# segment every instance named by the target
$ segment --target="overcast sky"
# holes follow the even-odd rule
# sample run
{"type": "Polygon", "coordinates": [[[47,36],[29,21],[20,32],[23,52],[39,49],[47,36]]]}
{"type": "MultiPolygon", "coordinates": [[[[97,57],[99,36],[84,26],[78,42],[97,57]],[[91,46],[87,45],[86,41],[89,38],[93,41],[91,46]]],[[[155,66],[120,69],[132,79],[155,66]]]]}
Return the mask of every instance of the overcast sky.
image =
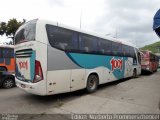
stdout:
{"type": "MultiPolygon", "coordinates": [[[[117,32],[117,37],[122,41],[130,42],[140,47],[158,41],[159,39],[153,31],[152,29],[153,21],[153,17],[156,12],[160,7],[160,0],[2,0],[0,8],[1,13],[0,14],[0,21],[4,21],[7,22],[10,18],[15,18],[21,21],[24,19],[29,20],[37,18],[50,20],[62,23],[69,26],[80,28],[80,15],[82,23],[81,25],[83,30],[91,31],[106,35],[106,34],[112,37],[115,37],[117,32]]],[[[0,37],[0,42],[9,41],[5,36],[0,37]]]]}

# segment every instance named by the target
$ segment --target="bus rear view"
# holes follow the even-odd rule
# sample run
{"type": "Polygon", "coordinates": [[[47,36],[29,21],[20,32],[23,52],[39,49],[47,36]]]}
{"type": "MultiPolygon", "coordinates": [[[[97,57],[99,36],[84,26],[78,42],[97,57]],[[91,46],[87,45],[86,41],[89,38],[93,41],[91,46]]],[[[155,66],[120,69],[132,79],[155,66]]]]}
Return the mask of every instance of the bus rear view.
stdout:
{"type": "Polygon", "coordinates": [[[30,21],[21,26],[16,33],[15,38],[15,47],[16,65],[16,73],[15,75],[16,79],[16,83],[18,87],[28,92],[35,94],[41,95],[45,95],[46,93],[46,83],[44,73],[43,71],[47,71],[45,69],[45,64],[48,64],[45,62],[43,62],[43,64],[41,64],[42,62],[41,61],[46,61],[44,52],[47,50],[45,45],[41,43],[41,39],[43,39],[43,36],[40,40],[36,35],[37,33],[41,31],[37,31],[37,24],[38,24],[37,20],[33,20],[31,21],[30,21]],[[41,56],[37,56],[39,55],[43,55],[43,57],[41,56]]]}
{"type": "Polygon", "coordinates": [[[54,22],[42,20],[32,20],[23,25],[19,29],[16,33],[15,39],[16,73],[16,80],[17,86],[26,91],[38,95],[48,95],[57,94],[74,91],[82,89],[86,89],[86,91],[90,93],[96,91],[98,85],[129,77],[136,77],[140,74],[141,70],[140,61],[140,57],[138,49],[133,46],[119,42],[116,40],[92,33],[76,29],[54,22]]]}

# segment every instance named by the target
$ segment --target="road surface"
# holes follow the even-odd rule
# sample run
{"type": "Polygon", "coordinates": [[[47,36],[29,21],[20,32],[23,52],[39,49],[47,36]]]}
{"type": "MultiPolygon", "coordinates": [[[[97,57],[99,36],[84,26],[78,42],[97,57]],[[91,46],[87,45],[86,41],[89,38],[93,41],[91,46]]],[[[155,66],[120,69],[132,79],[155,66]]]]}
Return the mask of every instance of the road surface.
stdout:
{"type": "Polygon", "coordinates": [[[150,114],[160,114],[160,71],[150,75],[143,75],[138,78],[134,79],[120,80],[122,81],[101,85],[96,92],[91,94],[87,94],[84,90],[82,90],[75,92],[49,96],[38,96],[27,93],[16,87],[11,89],[6,89],[0,88],[0,113],[4,113],[25,114],[56,114],[85,113],[93,113],[116,114],[122,113],[141,114],[145,114],[149,113],[150,114]]]}

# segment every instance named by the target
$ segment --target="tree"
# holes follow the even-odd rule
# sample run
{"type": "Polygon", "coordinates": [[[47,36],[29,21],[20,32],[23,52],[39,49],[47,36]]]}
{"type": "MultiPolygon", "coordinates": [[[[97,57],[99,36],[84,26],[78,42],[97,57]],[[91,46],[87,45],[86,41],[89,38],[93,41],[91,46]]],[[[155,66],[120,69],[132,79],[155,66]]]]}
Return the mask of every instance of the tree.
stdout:
{"type": "Polygon", "coordinates": [[[12,41],[8,44],[13,44],[14,42],[14,37],[17,30],[20,26],[26,22],[26,21],[24,18],[23,21],[18,21],[14,18],[12,19],[10,19],[7,23],[5,22],[0,22],[0,35],[6,35],[7,37],[12,39],[12,41]]]}

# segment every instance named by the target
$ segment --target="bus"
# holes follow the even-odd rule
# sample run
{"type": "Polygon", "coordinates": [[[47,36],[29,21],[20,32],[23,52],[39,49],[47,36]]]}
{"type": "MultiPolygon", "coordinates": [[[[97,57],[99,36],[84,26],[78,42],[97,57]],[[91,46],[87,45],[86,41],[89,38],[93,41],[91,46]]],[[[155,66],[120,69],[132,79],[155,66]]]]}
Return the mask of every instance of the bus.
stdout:
{"type": "Polygon", "coordinates": [[[58,23],[45,20],[36,19],[28,22],[21,26],[17,31],[15,37],[15,45],[16,67],[16,74],[15,72],[16,85],[20,88],[30,93],[43,96],[75,91],[81,89],[85,89],[89,92],[93,92],[97,90],[98,85],[113,81],[118,80],[129,77],[136,76],[140,75],[141,71],[140,58],[140,53],[138,49],[128,44],[119,42],[111,38],[77,29],[63,25],[58,23]]]}
{"type": "Polygon", "coordinates": [[[144,54],[142,54],[141,63],[141,67],[142,71],[147,71],[152,73],[156,71],[157,71],[159,64],[159,57],[151,52],[151,51],[146,50],[144,51],[140,51],[144,54]]]}
{"type": "Polygon", "coordinates": [[[15,72],[15,65],[14,50],[14,46],[10,45],[0,45],[0,71],[1,71],[15,72]]]}

